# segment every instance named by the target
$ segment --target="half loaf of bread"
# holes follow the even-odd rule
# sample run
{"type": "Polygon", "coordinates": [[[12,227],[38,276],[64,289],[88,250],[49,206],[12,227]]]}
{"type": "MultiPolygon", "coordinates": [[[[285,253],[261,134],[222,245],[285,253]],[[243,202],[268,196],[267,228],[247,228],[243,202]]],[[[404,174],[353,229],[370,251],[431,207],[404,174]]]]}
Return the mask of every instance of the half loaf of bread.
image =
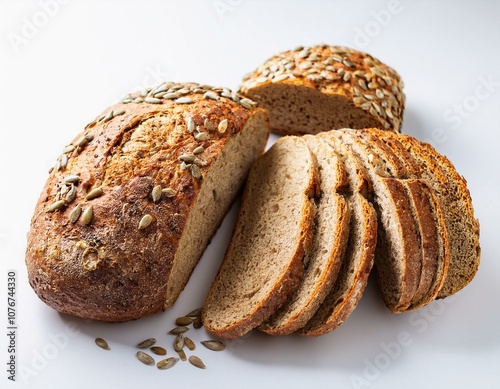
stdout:
{"type": "Polygon", "coordinates": [[[284,52],[272,57],[243,79],[239,92],[256,101],[269,112],[272,131],[283,134],[297,134],[316,133],[333,129],[348,128],[356,129],[374,127],[399,132],[401,127],[405,101],[402,80],[395,70],[368,54],[342,46],[319,45],[311,47],[299,47],[294,50],[284,52]]]}
{"type": "Polygon", "coordinates": [[[106,110],[84,129],[63,151],[49,177],[36,206],[29,233],[26,260],[30,284],[41,299],[56,310],[81,317],[113,322],[135,319],[158,312],[172,305],[184,287],[191,273],[243,184],[250,166],[263,151],[269,134],[267,115],[250,100],[237,95],[226,89],[192,84],[164,83],[159,86],[126,96],[120,103],[106,110]]]}

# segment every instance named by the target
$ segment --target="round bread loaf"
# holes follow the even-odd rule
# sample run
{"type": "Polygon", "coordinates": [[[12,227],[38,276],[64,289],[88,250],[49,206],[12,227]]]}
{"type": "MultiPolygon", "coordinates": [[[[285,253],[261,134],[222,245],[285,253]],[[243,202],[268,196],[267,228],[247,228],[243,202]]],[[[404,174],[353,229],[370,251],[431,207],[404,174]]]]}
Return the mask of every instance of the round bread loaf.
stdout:
{"type": "Polygon", "coordinates": [[[399,132],[402,124],[405,100],[402,80],[396,71],[368,54],[345,47],[337,46],[320,45],[308,48],[300,47],[274,56],[244,78],[240,89],[241,93],[258,102],[261,107],[269,111],[272,131],[284,134],[296,134],[315,133],[343,128],[357,129],[374,127],[399,132]]]}
{"type": "Polygon", "coordinates": [[[113,322],[135,319],[161,311],[174,303],[242,185],[253,161],[263,152],[269,133],[267,114],[252,101],[223,88],[213,88],[196,84],[164,83],[155,88],[128,95],[118,104],[107,109],[64,149],[49,177],[36,206],[29,233],[26,260],[30,284],[41,299],[56,310],[81,317],[113,322]]]}

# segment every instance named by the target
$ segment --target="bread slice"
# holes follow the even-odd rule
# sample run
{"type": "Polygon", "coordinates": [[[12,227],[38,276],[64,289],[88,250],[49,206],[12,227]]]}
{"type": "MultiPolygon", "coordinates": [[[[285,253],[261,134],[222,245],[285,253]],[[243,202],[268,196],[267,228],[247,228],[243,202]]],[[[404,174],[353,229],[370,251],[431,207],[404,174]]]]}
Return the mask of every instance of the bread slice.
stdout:
{"type": "Polygon", "coordinates": [[[414,218],[411,198],[408,194],[402,179],[396,178],[400,173],[395,173],[404,170],[404,166],[399,165],[394,157],[394,166],[375,145],[369,144],[356,134],[358,131],[350,129],[331,131],[331,136],[335,136],[349,148],[351,153],[358,158],[366,169],[374,189],[374,203],[378,216],[378,236],[375,254],[375,262],[380,288],[387,307],[394,313],[402,312],[408,308],[417,289],[420,278],[422,259],[422,253],[420,247],[419,225],[414,218]]]}
{"type": "Polygon", "coordinates": [[[306,258],[306,265],[304,274],[298,286],[284,304],[266,322],[259,326],[260,330],[272,335],[284,335],[289,334],[304,326],[315,312],[333,286],[338,274],[348,238],[350,212],[345,198],[341,193],[345,191],[347,186],[347,176],[342,162],[333,149],[320,139],[312,135],[304,135],[303,139],[317,160],[319,170],[321,195],[318,203],[315,224],[315,232],[311,252],[306,258]]]}
{"type": "Polygon", "coordinates": [[[230,339],[241,336],[264,322],[280,307],[297,286],[303,273],[303,259],[310,249],[313,235],[315,204],[314,198],[319,191],[317,165],[315,159],[304,140],[297,137],[284,137],[277,141],[251,168],[246,186],[238,219],[223,261],[217,275],[208,292],[202,312],[202,320],[206,329],[218,337],[230,339]]]}
{"type": "Polygon", "coordinates": [[[306,48],[302,47],[275,55],[245,77],[239,92],[258,102],[260,106],[269,112],[272,131],[284,134],[298,134],[315,133],[343,128],[362,128],[377,127],[385,130],[400,131],[403,115],[405,99],[402,80],[396,71],[370,55],[350,48],[339,46],[318,45],[306,48]]]}
{"type": "Polygon", "coordinates": [[[420,177],[421,168],[417,160],[405,149],[389,142],[383,141],[391,137],[385,137],[385,132],[375,129],[365,129],[354,134],[362,138],[373,147],[377,148],[384,158],[393,160],[397,159],[404,168],[400,177],[404,178],[402,182],[411,201],[413,215],[419,227],[419,243],[422,255],[422,260],[420,270],[420,278],[417,289],[410,305],[407,309],[416,309],[426,304],[435,297],[438,289],[443,280],[447,270],[449,261],[448,235],[444,222],[444,215],[439,201],[429,186],[428,181],[420,177]]]}
{"type": "Polygon", "coordinates": [[[306,325],[297,332],[302,336],[319,336],[334,330],[343,323],[356,307],[367,283],[374,261],[374,255],[377,238],[377,218],[376,213],[369,200],[372,195],[371,185],[366,171],[357,158],[352,156],[345,146],[328,131],[318,135],[329,143],[341,157],[348,175],[349,188],[347,194],[347,200],[351,211],[349,239],[339,274],[333,288],[322,303],[320,307],[306,325]]]}
{"type": "Polygon", "coordinates": [[[428,181],[439,200],[444,213],[444,219],[448,235],[450,255],[449,266],[444,283],[436,298],[443,298],[451,295],[462,289],[472,280],[478,269],[480,262],[479,221],[474,215],[473,205],[466,181],[457,171],[449,159],[439,153],[429,144],[418,140],[408,135],[403,135],[396,137],[382,137],[386,142],[394,147],[404,148],[422,164],[419,175],[428,181]]]}

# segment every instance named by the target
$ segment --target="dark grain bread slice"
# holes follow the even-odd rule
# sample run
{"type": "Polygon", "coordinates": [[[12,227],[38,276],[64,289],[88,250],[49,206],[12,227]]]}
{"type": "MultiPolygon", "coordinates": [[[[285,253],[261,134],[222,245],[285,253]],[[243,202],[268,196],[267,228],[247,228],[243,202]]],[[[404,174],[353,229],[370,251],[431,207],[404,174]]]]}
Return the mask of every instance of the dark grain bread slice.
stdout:
{"type": "Polygon", "coordinates": [[[223,261],[217,275],[208,292],[202,312],[202,320],[206,329],[220,338],[235,338],[241,336],[261,324],[280,307],[297,286],[303,273],[303,258],[309,251],[312,241],[315,206],[314,197],[319,192],[317,167],[315,159],[304,140],[296,137],[284,137],[277,141],[251,168],[243,197],[242,204],[236,225],[223,261]]]}
{"type": "Polygon", "coordinates": [[[403,83],[397,72],[369,54],[341,46],[318,45],[311,47],[302,47],[275,55],[245,77],[240,88],[241,93],[256,101],[269,112],[272,131],[284,134],[296,134],[315,133],[343,128],[362,128],[377,127],[385,130],[400,131],[403,115],[405,100],[403,92],[403,83]]]}
{"type": "Polygon", "coordinates": [[[439,298],[444,298],[457,292],[463,288],[472,280],[478,269],[480,261],[479,223],[474,213],[471,197],[468,189],[466,180],[458,173],[450,160],[437,152],[430,144],[420,141],[408,135],[403,135],[396,137],[381,137],[393,147],[404,148],[410,153],[422,164],[419,175],[428,181],[439,200],[444,213],[444,219],[448,233],[450,256],[449,268],[443,285],[437,296],[439,298]]]}
{"type": "Polygon", "coordinates": [[[329,143],[341,157],[348,175],[349,188],[347,194],[347,199],[351,213],[348,243],[339,274],[333,288],[322,303],[320,307],[303,328],[298,331],[299,336],[319,336],[334,330],[345,321],[355,308],[365,288],[374,260],[374,255],[377,238],[377,218],[376,213],[369,200],[372,195],[371,185],[366,171],[357,158],[353,157],[343,144],[328,131],[319,135],[323,139],[329,143]]]}
{"type": "Polygon", "coordinates": [[[381,292],[387,307],[394,313],[402,312],[408,308],[417,289],[420,278],[422,259],[422,253],[420,247],[419,225],[414,218],[411,198],[408,194],[402,179],[396,178],[400,173],[396,173],[404,170],[404,166],[399,165],[397,159],[391,162],[383,155],[381,150],[374,145],[370,145],[357,135],[355,130],[345,129],[331,132],[331,136],[335,136],[347,146],[351,153],[361,161],[362,165],[366,168],[374,190],[374,204],[377,211],[378,221],[377,245],[375,252],[375,263],[381,292]]]}
{"type": "Polygon", "coordinates": [[[320,139],[311,135],[307,135],[302,138],[317,159],[320,178],[320,186],[321,194],[317,206],[314,237],[311,251],[305,260],[306,265],[304,274],[298,286],[286,301],[259,329],[271,335],[283,335],[291,333],[304,326],[318,308],[336,280],[340,267],[342,257],[346,247],[349,230],[350,210],[342,193],[347,189],[347,176],[342,162],[333,149],[320,139]]]}
{"type": "Polygon", "coordinates": [[[26,258],[29,282],[39,297],[50,306],[63,313],[104,321],[127,321],[160,312],[174,303],[188,280],[192,271],[243,184],[251,164],[263,151],[270,131],[266,113],[234,94],[234,100],[221,96],[230,94],[230,90],[194,84],[163,83],[156,87],[128,95],[119,103],[107,109],[86,127],[63,151],[49,177],[36,206],[28,235],[26,258]]]}
{"type": "Polygon", "coordinates": [[[396,165],[400,163],[403,169],[399,169],[399,178],[402,178],[402,182],[411,201],[413,215],[419,227],[419,242],[422,258],[419,283],[408,309],[415,309],[424,305],[435,297],[438,289],[443,280],[447,270],[449,261],[448,235],[444,222],[443,210],[438,199],[429,186],[428,182],[420,177],[420,164],[404,147],[397,147],[396,143],[385,142],[384,140],[392,137],[385,137],[384,132],[377,129],[366,129],[355,133],[356,137],[361,138],[373,147],[377,149],[380,155],[387,160],[392,160],[396,165]]]}

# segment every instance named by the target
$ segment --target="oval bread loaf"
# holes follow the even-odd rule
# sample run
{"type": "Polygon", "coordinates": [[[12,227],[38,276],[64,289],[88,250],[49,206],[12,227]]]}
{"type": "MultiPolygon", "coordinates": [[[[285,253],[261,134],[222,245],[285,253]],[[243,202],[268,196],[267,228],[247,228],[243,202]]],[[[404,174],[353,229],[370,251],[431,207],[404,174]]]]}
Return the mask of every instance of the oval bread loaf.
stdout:
{"type": "Polygon", "coordinates": [[[320,45],[306,48],[302,47],[281,53],[271,58],[243,79],[239,92],[256,101],[269,112],[272,131],[284,134],[296,134],[315,133],[343,128],[357,129],[374,127],[399,132],[402,124],[405,99],[402,80],[397,72],[369,54],[341,46],[320,45]]]}
{"type": "Polygon", "coordinates": [[[224,88],[213,88],[196,84],[163,83],[157,87],[126,96],[120,103],[107,109],[64,149],[49,177],[36,206],[29,233],[26,260],[30,284],[41,299],[56,310],[81,317],[113,322],[135,319],[161,311],[174,303],[242,185],[252,162],[263,152],[269,133],[267,114],[262,110],[254,107],[255,103],[224,88]]]}

